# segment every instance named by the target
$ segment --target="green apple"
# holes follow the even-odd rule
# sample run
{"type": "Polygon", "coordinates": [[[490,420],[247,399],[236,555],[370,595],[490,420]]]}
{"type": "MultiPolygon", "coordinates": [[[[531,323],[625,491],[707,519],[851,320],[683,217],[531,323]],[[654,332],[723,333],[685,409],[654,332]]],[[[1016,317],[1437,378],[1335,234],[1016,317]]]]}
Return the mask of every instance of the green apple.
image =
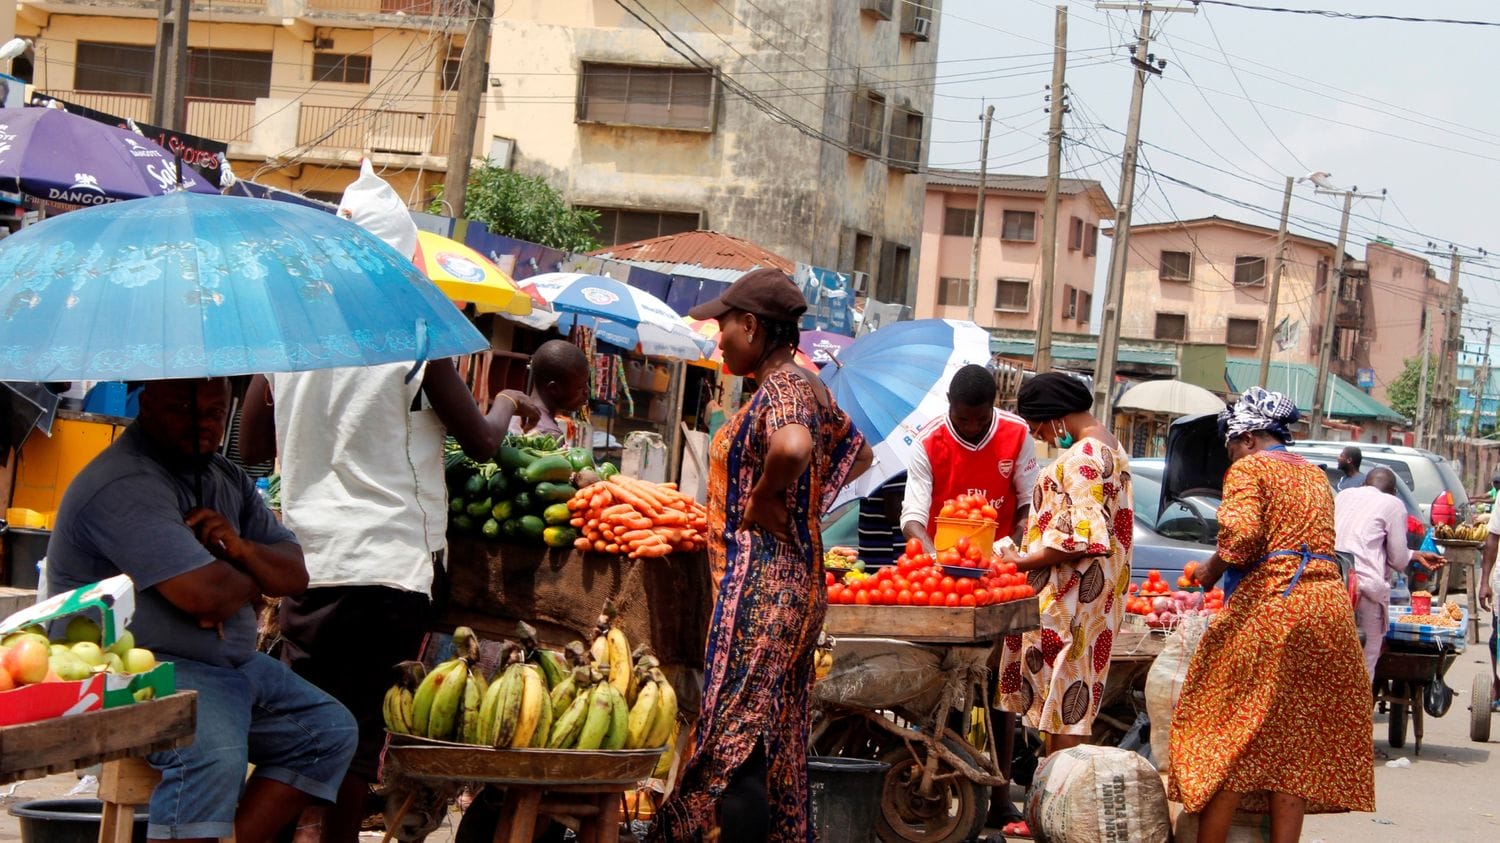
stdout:
{"type": "Polygon", "coordinates": [[[89,617],[84,615],[78,615],[71,618],[66,626],[65,635],[66,640],[71,643],[90,642],[98,645],[101,641],[101,632],[99,624],[89,617]]]}
{"type": "Polygon", "coordinates": [[[116,641],[107,648],[107,652],[116,654],[122,658],[132,649],[135,648],[135,640],[133,634],[127,629],[116,641]]]}
{"type": "Polygon", "coordinates": [[[103,664],[105,660],[104,652],[97,643],[86,641],[79,641],[71,647],[73,654],[89,665],[93,666],[103,664]]]}
{"type": "Polygon", "coordinates": [[[145,673],[155,667],[157,663],[153,653],[149,650],[141,648],[131,648],[124,658],[125,672],[132,674],[145,673]]]}
{"type": "Polygon", "coordinates": [[[63,653],[72,653],[71,649],[68,644],[57,643],[49,645],[49,655],[57,655],[63,653]]]}
{"type": "Polygon", "coordinates": [[[51,656],[49,662],[52,672],[65,681],[76,681],[88,679],[91,674],[91,666],[76,655],[71,653],[65,653],[51,656]]]}

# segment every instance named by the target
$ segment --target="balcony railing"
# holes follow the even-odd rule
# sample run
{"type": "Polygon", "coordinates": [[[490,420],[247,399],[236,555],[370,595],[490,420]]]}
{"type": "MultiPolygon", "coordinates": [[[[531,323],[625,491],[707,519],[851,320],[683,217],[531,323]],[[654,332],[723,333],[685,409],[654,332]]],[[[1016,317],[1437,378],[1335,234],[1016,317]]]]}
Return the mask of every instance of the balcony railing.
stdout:
{"type": "MultiPolygon", "coordinates": [[[[254,103],[191,98],[187,102],[187,118],[185,131],[190,134],[226,143],[248,142],[253,121],[254,103]]],[[[118,117],[143,122],[149,121],[151,114],[150,96],[142,94],[104,93],[54,90],[47,93],[60,99],[118,117]]]]}
{"type": "Polygon", "coordinates": [[[308,13],[327,13],[351,15],[402,14],[409,16],[438,17],[466,17],[471,14],[470,5],[464,0],[303,0],[308,13]]]}
{"type": "Polygon", "coordinates": [[[309,148],[338,148],[372,152],[417,155],[446,153],[453,124],[452,114],[303,105],[300,110],[298,145],[309,148]]]}

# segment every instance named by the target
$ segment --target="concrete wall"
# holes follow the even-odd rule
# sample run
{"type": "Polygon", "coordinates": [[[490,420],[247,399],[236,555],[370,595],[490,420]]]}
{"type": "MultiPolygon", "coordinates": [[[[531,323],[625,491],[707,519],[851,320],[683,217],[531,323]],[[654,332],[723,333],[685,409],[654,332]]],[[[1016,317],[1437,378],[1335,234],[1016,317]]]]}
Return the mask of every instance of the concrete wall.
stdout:
{"type": "MultiPolygon", "coordinates": [[[[1001,193],[986,192],[984,227],[981,236],[975,321],[985,327],[1033,330],[1037,327],[1041,276],[1043,195],[1023,192],[1001,193]],[[995,311],[996,281],[1000,278],[1031,281],[1028,311],[995,311]],[[1001,240],[1004,210],[1029,211],[1036,214],[1035,233],[1038,242],[1028,243],[1001,240]]],[[[916,307],[917,318],[968,318],[967,304],[939,306],[939,278],[968,278],[972,254],[972,239],[967,236],[944,236],[945,208],[977,208],[977,198],[974,189],[929,187],[926,197],[916,307]]],[[[1075,216],[1096,227],[1101,219],[1087,193],[1060,196],[1053,308],[1053,331],[1065,333],[1088,333],[1090,316],[1086,308],[1074,319],[1064,319],[1064,288],[1072,287],[1095,295],[1097,255],[1085,256],[1084,249],[1069,250],[1069,223],[1075,216]]]]}
{"type": "MultiPolygon", "coordinates": [[[[1123,337],[1154,338],[1157,313],[1178,313],[1187,315],[1187,342],[1225,343],[1229,318],[1260,319],[1262,337],[1276,326],[1265,325],[1269,278],[1274,269],[1275,232],[1265,234],[1232,226],[1204,225],[1133,231],[1130,239],[1121,322],[1123,337]],[[1233,283],[1236,256],[1264,256],[1267,262],[1267,286],[1236,288],[1233,283]],[[1193,254],[1192,276],[1189,282],[1163,281],[1158,277],[1161,251],[1179,251],[1193,254]]],[[[1286,351],[1272,351],[1275,362],[1317,363],[1312,328],[1322,322],[1322,296],[1314,292],[1318,263],[1333,264],[1333,248],[1294,238],[1288,242],[1286,264],[1280,288],[1277,321],[1286,315],[1302,326],[1297,345],[1286,351]]],[[[1258,352],[1248,348],[1230,348],[1231,357],[1253,356],[1258,352]]]]}
{"type": "Polygon", "coordinates": [[[1446,326],[1446,318],[1443,314],[1449,285],[1431,276],[1430,264],[1426,258],[1377,243],[1370,243],[1364,252],[1368,264],[1372,307],[1367,314],[1365,330],[1369,338],[1370,365],[1376,370],[1376,385],[1372,395],[1383,402],[1387,400],[1389,385],[1402,373],[1406,359],[1422,355],[1423,312],[1431,323],[1428,342],[1434,360],[1438,360],[1446,326]]]}
{"type": "MultiPolygon", "coordinates": [[[[776,120],[729,90],[720,89],[717,118],[710,132],[577,123],[575,117],[580,68],[585,61],[686,67],[690,63],[611,0],[518,0],[494,25],[490,73],[498,83],[487,95],[487,135],[515,140],[515,169],[545,178],[574,204],[698,213],[705,227],[749,239],[791,259],[831,268],[854,269],[856,231],[875,238],[868,270],[877,272],[884,242],[909,246],[914,275],[920,236],[923,178],[847,152],[776,120]]],[[[907,102],[931,117],[931,86],[911,81],[930,77],[937,44],[899,37],[895,22],[876,21],[860,13],[856,3],[765,0],[756,3],[704,0],[647,0],[655,25],[680,35],[696,54],[791,118],[841,143],[847,139],[853,87],[862,83],[886,92],[889,106],[907,102]],[[880,65],[879,77],[841,68],[880,65]]]]}

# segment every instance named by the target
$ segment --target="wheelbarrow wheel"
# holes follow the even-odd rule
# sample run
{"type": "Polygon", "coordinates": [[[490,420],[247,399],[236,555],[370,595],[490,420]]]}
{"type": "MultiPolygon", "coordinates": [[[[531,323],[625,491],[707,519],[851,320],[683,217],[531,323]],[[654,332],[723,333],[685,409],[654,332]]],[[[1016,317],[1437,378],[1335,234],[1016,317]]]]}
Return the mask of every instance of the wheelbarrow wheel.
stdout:
{"type": "Polygon", "coordinates": [[[1471,692],[1471,712],[1470,735],[1472,741],[1483,743],[1489,741],[1492,708],[1494,703],[1492,675],[1486,671],[1475,676],[1471,692]]]}
{"type": "MultiPolygon", "coordinates": [[[[880,839],[886,843],[909,841],[913,843],[955,843],[977,837],[983,832],[989,804],[989,789],[965,778],[940,759],[934,757],[931,762],[939,765],[935,771],[934,794],[930,799],[920,792],[923,775],[923,766],[903,744],[888,751],[879,759],[890,765],[885,777],[877,826],[880,839]]],[[[948,750],[982,769],[972,748],[958,741],[945,737],[943,744],[948,750]]],[[[923,750],[920,744],[913,744],[919,753],[923,750]]]]}
{"type": "Polygon", "coordinates": [[[1405,682],[1392,682],[1393,697],[1399,695],[1402,699],[1391,701],[1388,720],[1388,745],[1394,749],[1399,749],[1405,746],[1407,734],[1407,725],[1410,712],[1410,700],[1404,698],[1407,691],[1405,682]]]}

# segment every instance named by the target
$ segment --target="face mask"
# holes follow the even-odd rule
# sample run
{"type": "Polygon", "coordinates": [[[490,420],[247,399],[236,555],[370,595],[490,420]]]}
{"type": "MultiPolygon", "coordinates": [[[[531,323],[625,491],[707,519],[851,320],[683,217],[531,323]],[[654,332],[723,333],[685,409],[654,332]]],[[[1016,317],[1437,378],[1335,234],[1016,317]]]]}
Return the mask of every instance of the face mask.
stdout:
{"type": "Polygon", "coordinates": [[[1058,447],[1065,449],[1069,448],[1075,443],[1075,439],[1071,433],[1059,422],[1054,422],[1055,426],[1054,430],[1058,447]]]}

